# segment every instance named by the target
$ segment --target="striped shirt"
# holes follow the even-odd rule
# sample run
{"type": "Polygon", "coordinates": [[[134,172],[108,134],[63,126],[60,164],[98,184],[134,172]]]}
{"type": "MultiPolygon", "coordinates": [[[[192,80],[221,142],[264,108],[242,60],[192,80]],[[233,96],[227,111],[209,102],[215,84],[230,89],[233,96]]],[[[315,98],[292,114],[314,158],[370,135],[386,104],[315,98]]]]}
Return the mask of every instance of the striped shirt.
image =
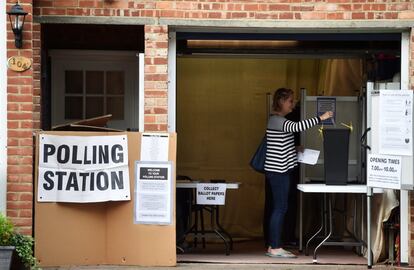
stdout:
{"type": "Polygon", "coordinates": [[[283,173],[293,168],[297,165],[297,157],[294,140],[294,136],[293,132],[300,132],[314,126],[320,122],[320,118],[316,117],[296,122],[288,120],[284,117],[277,115],[272,115],[269,120],[266,132],[267,145],[265,165],[265,172],[274,172],[283,173]]]}

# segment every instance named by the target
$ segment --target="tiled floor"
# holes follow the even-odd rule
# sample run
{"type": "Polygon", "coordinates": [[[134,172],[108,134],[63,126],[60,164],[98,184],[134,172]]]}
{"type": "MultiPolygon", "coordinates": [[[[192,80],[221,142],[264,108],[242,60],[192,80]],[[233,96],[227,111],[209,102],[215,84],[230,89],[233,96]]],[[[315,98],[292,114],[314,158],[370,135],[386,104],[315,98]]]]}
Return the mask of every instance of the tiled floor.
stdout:
{"type": "MultiPolygon", "coordinates": [[[[245,241],[241,242],[235,242],[233,249],[228,257],[225,254],[225,249],[223,243],[207,243],[205,250],[200,245],[195,249],[193,249],[186,253],[177,255],[177,262],[201,262],[208,263],[245,264],[313,264],[312,251],[307,257],[303,253],[299,253],[297,249],[287,249],[289,250],[297,255],[299,257],[293,259],[285,258],[273,258],[265,256],[265,249],[261,241],[245,241]]],[[[341,247],[323,246],[318,250],[317,263],[320,264],[335,264],[344,265],[348,264],[357,265],[363,265],[367,264],[366,258],[359,256],[350,249],[345,249],[341,247]]]]}

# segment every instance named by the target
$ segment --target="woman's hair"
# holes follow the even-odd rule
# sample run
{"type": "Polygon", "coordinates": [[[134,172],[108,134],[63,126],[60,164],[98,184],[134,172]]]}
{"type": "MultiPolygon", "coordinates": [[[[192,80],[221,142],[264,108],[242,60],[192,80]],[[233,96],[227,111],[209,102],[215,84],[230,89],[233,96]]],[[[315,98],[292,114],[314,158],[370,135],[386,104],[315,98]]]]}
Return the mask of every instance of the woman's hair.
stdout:
{"type": "Polygon", "coordinates": [[[294,95],[294,94],[293,90],[286,88],[280,88],[276,90],[273,97],[273,105],[272,103],[273,110],[277,112],[281,110],[281,103],[286,100],[290,97],[294,95]]]}

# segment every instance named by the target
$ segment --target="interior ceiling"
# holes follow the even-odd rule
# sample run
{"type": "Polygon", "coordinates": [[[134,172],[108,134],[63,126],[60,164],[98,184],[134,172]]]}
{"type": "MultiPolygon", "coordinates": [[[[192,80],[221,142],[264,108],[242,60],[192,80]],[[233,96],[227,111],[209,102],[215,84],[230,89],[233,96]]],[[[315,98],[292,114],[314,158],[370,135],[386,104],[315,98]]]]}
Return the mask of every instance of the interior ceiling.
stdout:
{"type": "Polygon", "coordinates": [[[388,33],[374,34],[370,33],[350,34],[297,34],[241,33],[199,33],[195,32],[191,33],[177,33],[177,53],[182,55],[201,54],[336,54],[361,55],[381,53],[399,55],[401,46],[401,33],[388,33]]]}
{"type": "Polygon", "coordinates": [[[81,24],[42,24],[42,43],[44,48],[51,49],[71,49],[94,50],[126,50],[144,52],[144,27],[141,25],[103,25],[81,24]]]}

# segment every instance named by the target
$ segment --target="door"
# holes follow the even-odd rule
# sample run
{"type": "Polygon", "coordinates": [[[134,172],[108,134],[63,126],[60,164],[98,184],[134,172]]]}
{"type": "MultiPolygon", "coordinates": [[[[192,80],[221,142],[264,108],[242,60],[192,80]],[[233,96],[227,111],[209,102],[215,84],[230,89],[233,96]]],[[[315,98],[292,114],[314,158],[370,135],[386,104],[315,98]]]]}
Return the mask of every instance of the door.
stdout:
{"type": "Polygon", "coordinates": [[[52,100],[52,114],[51,121],[53,126],[84,119],[91,118],[108,114],[112,114],[112,118],[108,123],[108,127],[125,130],[129,128],[134,129],[138,129],[138,60],[135,52],[105,51],[82,51],[56,50],[50,52],[52,63],[52,88],[51,92],[52,100]]]}

